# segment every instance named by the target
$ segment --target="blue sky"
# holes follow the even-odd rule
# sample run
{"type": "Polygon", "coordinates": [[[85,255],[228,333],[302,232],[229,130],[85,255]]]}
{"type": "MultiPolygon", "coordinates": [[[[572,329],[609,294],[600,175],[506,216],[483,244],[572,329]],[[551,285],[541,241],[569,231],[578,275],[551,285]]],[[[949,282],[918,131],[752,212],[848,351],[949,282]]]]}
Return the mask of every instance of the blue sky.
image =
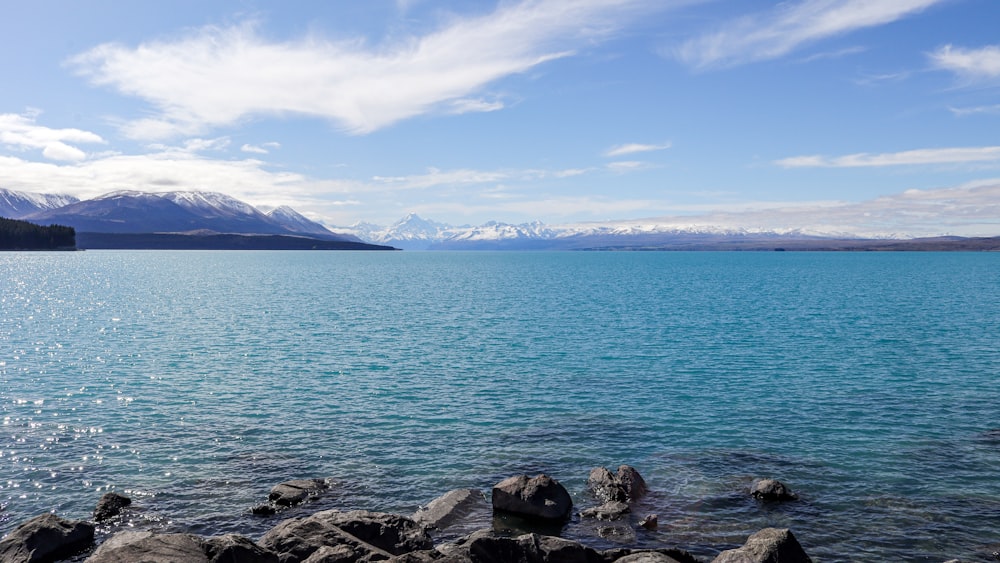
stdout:
{"type": "Polygon", "coordinates": [[[999,235],[1000,225],[1000,3],[995,0],[537,0],[525,1],[341,0],[279,3],[250,0],[138,2],[36,0],[0,3],[0,187],[22,191],[67,193],[85,198],[120,189],[220,191],[262,207],[287,204],[330,225],[393,222],[409,212],[451,224],[542,221],[550,224],[647,218],[799,228],[822,225],[875,233],[999,235]]]}

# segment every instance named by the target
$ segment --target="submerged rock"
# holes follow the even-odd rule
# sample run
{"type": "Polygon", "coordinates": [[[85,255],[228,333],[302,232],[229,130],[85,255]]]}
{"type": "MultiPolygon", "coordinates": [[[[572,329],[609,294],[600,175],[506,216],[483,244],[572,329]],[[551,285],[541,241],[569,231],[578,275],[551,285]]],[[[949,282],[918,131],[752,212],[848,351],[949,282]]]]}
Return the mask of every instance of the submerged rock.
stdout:
{"type": "Polygon", "coordinates": [[[425,506],[417,510],[411,517],[416,522],[428,528],[439,529],[444,529],[462,522],[470,516],[477,516],[481,523],[488,524],[490,516],[490,506],[481,490],[473,489],[455,489],[433,500],[425,506]]]}
{"type": "Polygon", "coordinates": [[[94,510],[93,515],[94,521],[99,522],[112,518],[120,514],[123,509],[131,505],[132,502],[130,498],[113,492],[110,492],[103,495],[99,500],[94,510]]]}
{"type": "Polygon", "coordinates": [[[315,496],[329,487],[327,481],[323,479],[299,479],[283,482],[273,487],[269,493],[268,500],[279,506],[292,506],[301,503],[311,496],[315,496]]]}
{"type": "Polygon", "coordinates": [[[581,517],[590,518],[595,518],[601,520],[614,520],[619,519],[630,512],[630,507],[627,503],[619,501],[609,501],[600,506],[587,509],[579,513],[581,517]]]}
{"type": "Polygon", "coordinates": [[[542,474],[530,478],[526,475],[513,476],[502,481],[492,488],[492,503],[494,511],[501,511],[524,517],[560,521],[569,519],[573,504],[570,495],[560,483],[547,475],[542,474]]]}
{"type": "Polygon", "coordinates": [[[735,549],[724,551],[715,558],[712,563],[812,563],[811,559],[806,553],[789,529],[766,528],[750,536],[742,547],[735,549]]]}
{"type": "Polygon", "coordinates": [[[88,547],[93,543],[95,527],[92,523],[63,519],[49,512],[35,517],[19,525],[0,541],[0,563],[39,563],[53,561],[72,555],[88,547]]]}
{"type": "Polygon", "coordinates": [[[795,500],[799,497],[792,492],[788,486],[778,480],[772,479],[761,479],[753,484],[751,488],[751,496],[756,499],[766,501],[786,501],[795,500]]]}

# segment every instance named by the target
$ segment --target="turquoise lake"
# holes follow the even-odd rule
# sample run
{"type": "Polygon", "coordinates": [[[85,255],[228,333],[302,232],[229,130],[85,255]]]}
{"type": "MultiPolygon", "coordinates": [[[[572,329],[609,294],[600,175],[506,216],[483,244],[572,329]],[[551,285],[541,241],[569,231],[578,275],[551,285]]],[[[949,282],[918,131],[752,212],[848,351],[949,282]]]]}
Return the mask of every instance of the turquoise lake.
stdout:
{"type": "Polygon", "coordinates": [[[568,487],[579,510],[593,504],[584,486],[591,467],[636,466],[653,491],[632,515],[659,514],[660,529],[622,540],[597,536],[593,525],[575,518],[562,534],[598,547],[676,545],[707,558],[766,526],[789,527],[816,561],[903,561],[988,560],[1000,547],[1000,253],[548,253],[87,251],[72,253],[1,253],[0,269],[0,535],[42,511],[87,519],[100,495],[112,489],[135,499],[132,526],[204,534],[238,532],[255,539],[282,518],[324,508],[358,508],[407,513],[454,487],[488,488],[509,475],[548,473],[568,487]],[[326,476],[337,482],[332,492],[300,511],[263,519],[247,513],[279,481],[326,476]],[[750,483],[763,476],[781,479],[801,496],[796,502],[772,506],[748,498],[750,483]]]}

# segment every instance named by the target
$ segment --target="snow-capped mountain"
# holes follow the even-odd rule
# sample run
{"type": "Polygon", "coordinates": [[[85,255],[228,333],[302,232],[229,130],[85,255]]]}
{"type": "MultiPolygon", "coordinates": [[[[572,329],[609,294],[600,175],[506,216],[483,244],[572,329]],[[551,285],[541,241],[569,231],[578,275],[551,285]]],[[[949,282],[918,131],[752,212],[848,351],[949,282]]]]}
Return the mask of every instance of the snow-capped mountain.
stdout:
{"type": "Polygon", "coordinates": [[[58,224],[70,226],[81,232],[130,233],[182,233],[198,231],[241,234],[272,234],[306,236],[334,240],[358,240],[349,235],[339,235],[287,208],[267,214],[244,202],[223,194],[211,192],[175,192],[151,193],[136,191],[117,191],[88,200],[76,201],[61,207],[45,209],[25,215],[24,219],[40,224],[58,224]]]}
{"type": "Polygon", "coordinates": [[[363,241],[379,244],[383,244],[406,249],[426,249],[431,245],[454,235],[458,228],[424,219],[414,213],[410,213],[400,220],[387,227],[380,226],[369,223],[357,223],[348,228],[338,229],[350,232],[363,241]]]}
{"type": "Polygon", "coordinates": [[[306,234],[324,237],[335,235],[341,238],[358,241],[362,240],[354,235],[339,233],[334,233],[318,222],[311,220],[299,213],[289,206],[283,205],[272,210],[266,214],[269,219],[274,222],[283,226],[287,229],[296,233],[306,234]]]}
{"type": "Polygon", "coordinates": [[[62,207],[80,201],[76,198],[68,195],[50,194],[40,194],[16,191],[0,188],[0,217],[15,219],[20,219],[26,216],[40,211],[62,207]]]}
{"type": "Polygon", "coordinates": [[[549,225],[539,222],[512,224],[493,221],[477,226],[453,226],[424,219],[414,214],[410,214],[388,227],[359,223],[347,229],[363,240],[410,250],[505,249],[568,249],[626,247],[651,247],[659,245],[704,244],[723,240],[738,241],[822,237],[822,233],[809,233],[798,230],[774,230],[717,226],[675,222],[655,219],[557,225],[549,225]]]}

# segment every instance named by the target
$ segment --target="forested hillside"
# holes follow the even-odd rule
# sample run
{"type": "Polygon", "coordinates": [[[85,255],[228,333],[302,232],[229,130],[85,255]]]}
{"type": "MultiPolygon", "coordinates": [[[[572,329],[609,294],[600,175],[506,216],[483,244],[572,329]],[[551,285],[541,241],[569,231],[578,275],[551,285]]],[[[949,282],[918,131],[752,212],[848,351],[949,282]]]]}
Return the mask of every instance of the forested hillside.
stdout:
{"type": "Polygon", "coordinates": [[[41,250],[74,249],[76,245],[75,240],[75,230],[71,227],[56,225],[45,227],[24,221],[0,218],[0,250],[41,250]]]}

